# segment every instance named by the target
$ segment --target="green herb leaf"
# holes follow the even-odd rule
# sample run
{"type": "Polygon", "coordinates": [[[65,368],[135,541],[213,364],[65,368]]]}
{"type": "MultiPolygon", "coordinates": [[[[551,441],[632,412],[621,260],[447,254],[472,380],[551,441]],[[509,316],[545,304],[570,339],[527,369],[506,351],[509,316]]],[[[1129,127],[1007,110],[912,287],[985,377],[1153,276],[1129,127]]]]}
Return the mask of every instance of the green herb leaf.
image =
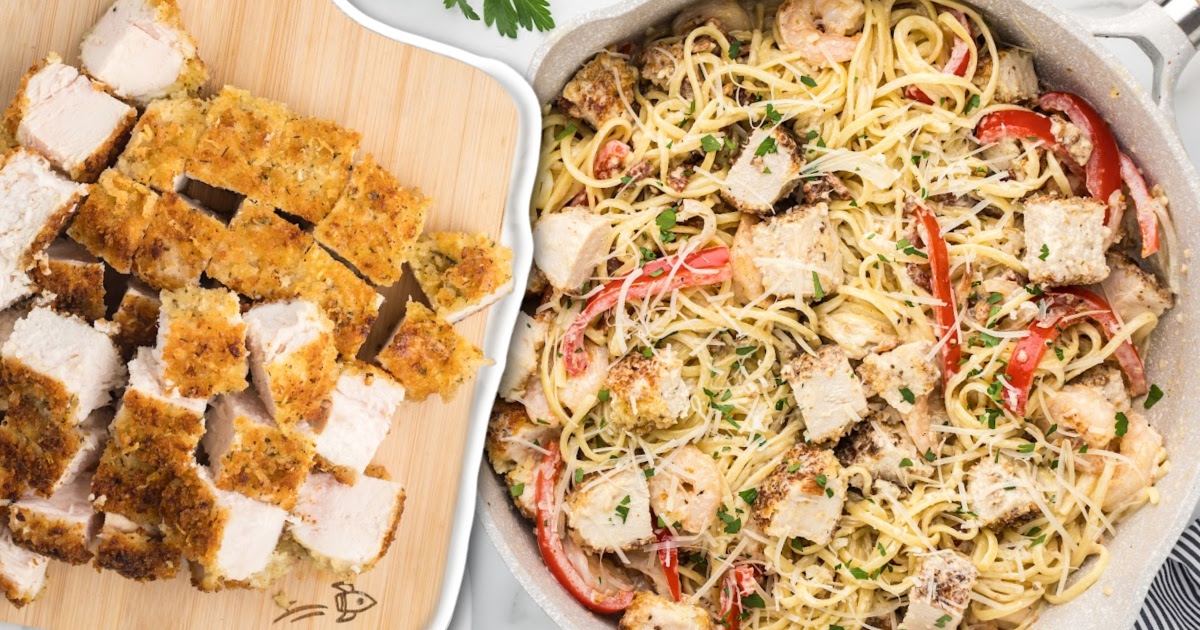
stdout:
{"type": "Polygon", "coordinates": [[[564,139],[575,135],[577,131],[577,127],[573,124],[569,124],[555,136],[555,141],[560,142],[564,139]]]}
{"type": "Polygon", "coordinates": [[[979,94],[974,94],[968,101],[964,111],[965,114],[969,114],[973,110],[979,107],[981,102],[979,94]]]}
{"type": "Polygon", "coordinates": [[[778,143],[774,137],[768,137],[758,147],[755,152],[755,156],[762,157],[768,154],[774,154],[778,152],[778,143]]]}
{"type": "Polygon", "coordinates": [[[701,141],[701,145],[705,152],[711,153],[718,151],[722,148],[722,142],[711,135],[705,135],[701,141]]]}
{"type": "Polygon", "coordinates": [[[908,458],[903,458],[900,463],[898,467],[903,468],[912,467],[914,464],[912,460],[908,458]]]}
{"type": "Polygon", "coordinates": [[[1048,257],[1050,255],[1050,251],[1047,244],[1043,244],[1041,248],[1039,256],[1038,255],[1039,260],[1045,261],[1048,257]]]}
{"type": "Polygon", "coordinates": [[[480,16],[475,11],[467,2],[467,0],[444,0],[444,4],[445,8],[450,9],[455,6],[459,7],[465,17],[469,20],[476,21],[480,20],[480,16]]]}
{"type": "Polygon", "coordinates": [[[808,76],[801,76],[800,80],[802,84],[811,88],[815,88],[818,85],[816,80],[808,76]]]}
{"type": "Polygon", "coordinates": [[[735,353],[739,356],[744,356],[752,354],[756,351],[757,347],[755,346],[748,346],[744,347],[740,347],[735,350],[735,353]]]}
{"type": "Polygon", "coordinates": [[[936,457],[931,449],[927,449],[923,457],[927,462],[931,462],[935,461],[936,457]]]}
{"type": "Polygon", "coordinates": [[[865,580],[870,578],[869,572],[857,567],[849,567],[849,571],[856,579],[861,580],[865,580]]]}
{"type": "Polygon", "coordinates": [[[825,293],[821,284],[817,271],[812,271],[812,277],[814,289],[814,300],[821,300],[825,297],[825,293]]]}
{"type": "Polygon", "coordinates": [[[935,622],[936,628],[945,628],[947,623],[953,620],[953,617],[949,615],[943,615],[935,622]]]}
{"type": "Polygon", "coordinates": [[[576,469],[574,475],[574,481],[576,485],[582,483],[584,476],[584,471],[581,469],[576,469]]]}
{"type": "Polygon", "coordinates": [[[660,213],[656,219],[656,224],[662,233],[666,233],[673,229],[677,226],[677,213],[675,207],[671,207],[660,213]]]}
{"type": "Polygon", "coordinates": [[[739,56],[742,44],[739,40],[735,40],[730,43],[728,54],[730,59],[735,59],[739,56]]]}
{"type": "Polygon", "coordinates": [[[518,483],[511,486],[510,491],[510,495],[513,497],[519,497],[523,494],[525,487],[525,483],[518,483]]]}
{"type": "Polygon", "coordinates": [[[798,462],[792,464],[787,467],[787,472],[794,473],[800,469],[802,464],[798,462]]]}
{"type": "Polygon", "coordinates": [[[772,104],[768,104],[766,108],[766,115],[768,119],[775,123],[779,123],[782,119],[781,114],[774,108],[772,104]]]}
{"type": "Polygon", "coordinates": [[[610,390],[606,389],[601,389],[597,394],[597,400],[600,402],[606,402],[610,400],[610,390]]]}
{"type": "Polygon", "coordinates": [[[1118,437],[1123,437],[1128,431],[1129,420],[1125,414],[1121,412],[1116,413],[1115,435],[1118,437]]]}
{"type": "Polygon", "coordinates": [[[1164,392],[1155,383],[1150,386],[1149,392],[1143,404],[1144,409],[1149,409],[1154,406],[1157,402],[1163,398],[1164,392]]]}
{"type": "Polygon", "coordinates": [[[882,544],[883,543],[877,543],[877,548],[881,556],[882,557],[886,557],[887,554],[886,549],[882,544]]]}
{"type": "Polygon", "coordinates": [[[912,391],[908,388],[901,388],[899,391],[904,401],[910,404],[915,404],[915,397],[912,391]]]}
{"type": "Polygon", "coordinates": [[[827,476],[823,474],[817,476],[816,481],[817,485],[822,488],[825,488],[828,480],[827,476]]]}
{"type": "Polygon", "coordinates": [[[555,24],[549,8],[548,0],[483,0],[483,16],[485,23],[489,26],[495,25],[501,35],[516,39],[518,28],[530,31],[537,30],[543,32],[553,29],[555,24]]]}
{"type": "Polygon", "coordinates": [[[1026,443],[1018,446],[1018,451],[1021,453],[1028,454],[1034,452],[1036,445],[1033,443],[1026,443]]]}
{"type": "Polygon", "coordinates": [[[1030,543],[1030,548],[1035,547],[1044,543],[1047,537],[1047,534],[1042,534],[1036,538],[1030,543]]]}
{"type": "Polygon", "coordinates": [[[744,608],[765,608],[766,605],[762,597],[756,593],[752,593],[752,594],[741,598],[741,603],[744,608]]]}
{"type": "Polygon", "coordinates": [[[757,489],[752,488],[741,492],[740,491],[739,495],[745,503],[749,504],[753,504],[757,497],[758,493],[757,489]]]}

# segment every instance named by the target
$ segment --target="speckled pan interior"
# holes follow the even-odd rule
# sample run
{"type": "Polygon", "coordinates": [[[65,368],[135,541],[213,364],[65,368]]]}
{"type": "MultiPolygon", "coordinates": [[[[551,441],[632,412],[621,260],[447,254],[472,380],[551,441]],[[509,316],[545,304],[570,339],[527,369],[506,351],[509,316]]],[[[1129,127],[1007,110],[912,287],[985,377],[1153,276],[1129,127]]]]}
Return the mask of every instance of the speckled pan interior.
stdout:
{"type": "MultiPolygon", "coordinates": [[[[1151,379],[1168,393],[1149,413],[1150,422],[1163,434],[1172,460],[1170,472],[1159,484],[1161,504],[1148,506],[1117,527],[1116,537],[1108,541],[1110,565],[1097,584],[1071,603],[1048,608],[1035,627],[1098,630],[1131,628],[1153,577],[1187,522],[1200,493],[1196,479],[1200,464],[1200,431],[1190,413],[1198,403],[1197,382],[1200,377],[1200,326],[1191,312],[1200,277],[1185,273],[1177,307],[1164,318],[1155,334],[1147,366],[1151,379]]],[[[1040,76],[1047,85],[1080,93],[1090,99],[1111,123],[1120,141],[1154,182],[1162,184],[1169,194],[1182,248],[1192,250],[1200,236],[1200,183],[1193,165],[1175,133],[1173,123],[1111,53],[1102,47],[1077,20],[1040,0],[972,0],[1006,42],[1035,50],[1040,76]]],[[[567,630],[603,630],[614,627],[616,621],[595,616],[581,607],[562,589],[541,562],[531,524],[517,514],[497,476],[485,465],[481,473],[478,510],[485,528],[516,576],[556,623],[567,630]]],[[[647,27],[670,17],[690,0],[636,0],[596,12],[562,28],[539,52],[528,72],[541,102],[550,102],[580,65],[605,45],[643,33],[647,27]]]]}

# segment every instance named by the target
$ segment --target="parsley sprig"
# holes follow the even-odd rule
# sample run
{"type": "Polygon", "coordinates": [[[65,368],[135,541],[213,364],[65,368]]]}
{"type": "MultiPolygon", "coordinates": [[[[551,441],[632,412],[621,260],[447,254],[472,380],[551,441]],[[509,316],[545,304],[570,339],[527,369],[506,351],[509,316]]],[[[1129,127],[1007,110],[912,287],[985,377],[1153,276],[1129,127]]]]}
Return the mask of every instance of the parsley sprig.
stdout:
{"type": "MultiPolygon", "coordinates": [[[[519,29],[530,31],[537,30],[543,32],[553,29],[555,25],[547,0],[483,0],[483,21],[489,26],[494,26],[502,36],[516,39],[519,29]]],[[[480,21],[480,16],[469,3],[468,0],[444,0],[444,8],[451,9],[458,7],[467,20],[480,21]]]]}

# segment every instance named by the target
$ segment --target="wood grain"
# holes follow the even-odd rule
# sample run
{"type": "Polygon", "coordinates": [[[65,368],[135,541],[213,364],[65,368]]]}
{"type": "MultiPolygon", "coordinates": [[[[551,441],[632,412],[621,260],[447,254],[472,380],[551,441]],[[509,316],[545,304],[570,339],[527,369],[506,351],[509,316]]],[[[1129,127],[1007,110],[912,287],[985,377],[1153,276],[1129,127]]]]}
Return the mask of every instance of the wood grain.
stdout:
{"type": "MultiPolygon", "coordinates": [[[[437,200],[426,229],[480,231],[499,237],[517,133],[516,108],[500,86],[486,75],[466,65],[388,40],[361,28],[326,0],[180,0],[186,22],[213,74],[209,92],[228,83],[283,102],[299,113],[332,119],[364,133],[363,147],[405,182],[437,200]]],[[[406,485],[408,500],[399,533],[388,555],[373,571],[358,577],[353,584],[378,602],[349,621],[338,623],[336,578],[304,565],[270,592],[235,591],[206,595],[193,590],[184,576],[171,582],[142,585],[87,567],[51,566],[49,587],[40,599],[20,611],[0,603],[0,620],[45,628],[117,628],[133,630],[201,628],[419,628],[427,622],[439,598],[469,416],[470,387],[464,387],[455,401],[403,405],[392,432],[376,460],[406,485]],[[275,602],[277,591],[297,606],[317,606],[276,621],[286,611],[275,602]],[[295,622],[309,611],[323,614],[295,622]]],[[[27,68],[53,50],[74,64],[81,38],[110,0],[3,0],[0,4],[0,98],[10,99],[27,68]]],[[[367,347],[378,345],[398,320],[415,285],[407,279],[385,293],[387,301],[367,347]]],[[[476,315],[457,328],[481,345],[486,315],[476,315]]],[[[348,608],[359,608],[351,594],[348,608]]]]}

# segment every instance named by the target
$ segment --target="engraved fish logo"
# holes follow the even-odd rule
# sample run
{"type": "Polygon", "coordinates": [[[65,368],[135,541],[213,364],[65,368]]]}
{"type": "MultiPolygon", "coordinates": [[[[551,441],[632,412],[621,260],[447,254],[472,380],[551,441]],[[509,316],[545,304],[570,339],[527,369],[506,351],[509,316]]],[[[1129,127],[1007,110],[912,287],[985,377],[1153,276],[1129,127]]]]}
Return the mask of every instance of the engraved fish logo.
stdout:
{"type": "Polygon", "coordinates": [[[337,623],[344,623],[352,621],[360,614],[374,607],[378,603],[373,597],[366,593],[356,590],[353,584],[348,584],[344,582],[337,582],[331,586],[340,592],[335,596],[335,602],[336,608],[340,615],[336,620],[337,623]]]}

